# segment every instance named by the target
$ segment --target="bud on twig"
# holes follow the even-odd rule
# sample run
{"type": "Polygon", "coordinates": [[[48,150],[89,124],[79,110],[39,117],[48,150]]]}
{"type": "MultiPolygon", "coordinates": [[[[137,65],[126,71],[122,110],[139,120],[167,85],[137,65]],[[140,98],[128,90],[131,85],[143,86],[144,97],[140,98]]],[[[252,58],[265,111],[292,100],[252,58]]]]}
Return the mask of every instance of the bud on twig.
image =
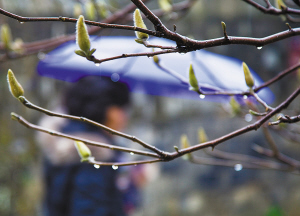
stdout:
{"type": "Polygon", "coordinates": [[[241,110],[240,105],[235,99],[236,98],[232,97],[231,98],[229,103],[232,109],[233,116],[234,115],[239,114],[241,110]]]}
{"type": "Polygon", "coordinates": [[[73,7],[73,13],[74,17],[79,17],[82,13],[82,7],[80,3],[75,3],[73,7]]]}
{"type": "MultiPolygon", "coordinates": [[[[87,29],[86,25],[84,21],[84,17],[81,15],[80,15],[77,21],[76,28],[76,41],[79,47],[83,52],[85,55],[85,56],[89,56],[90,46],[91,48],[91,46],[87,29]]],[[[74,52],[77,54],[79,53],[74,52]]]]}
{"type": "Polygon", "coordinates": [[[81,162],[83,162],[88,161],[91,157],[91,152],[89,148],[84,143],[80,141],[75,141],[74,143],[79,155],[81,158],[81,162]]]}
{"type": "Polygon", "coordinates": [[[91,20],[95,20],[96,18],[96,10],[94,5],[92,1],[89,1],[85,3],[85,11],[88,19],[91,20]]]}
{"type": "MultiPolygon", "coordinates": [[[[189,141],[186,135],[185,134],[181,136],[181,148],[184,149],[190,147],[189,141]]],[[[183,155],[183,159],[186,160],[190,160],[192,157],[191,153],[187,153],[189,154],[183,155]]]]}
{"type": "Polygon", "coordinates": [[[14,74],[10,68],[8,71],[7,77],[8,85],[9,85],[9,89],[11,93],[14,97],[18,99],[19,97],[24,95],[24,91],[21,85],[17,80],[14,75],[14,74]]]}
{"type": "Polygon", "coordinates": [[[199,91],[199,87],[197,79],[195,75],[194,70],[192,64],[190,64],[189,71],[189,78],[190,90],[195,91],[199,91]]]}
{"type": "Polygon", "coordinates": [[[208,139],[205,131],[204,128],[201,127],[198,131],[198,136],[200,144],[201,143],[207,142],[208,139]]]}
{"type": "Polygon", "coordinates": [[[280,9],[281,10],[286,8],[287,7],[285,3],[284,4],[283,0],[275,0],[275,4],[276,8],[280,9]]]}
{"type": "Polygon", "coordinates": [[[158,0],[159,7],[165,12],[167,13],[171,11],[172,10],[172,6],[169,1],[170,0],[158,0]]]}
{"type": "MultiPolygon", "coordinates": [[[[145,29],[147,29],[146,25],[144,23],[139,9],[136,9],[134,12],[134,17],[133,15],[134,21],[134,26],[145,29]]],[[[149,35],[148,34],[137,31],[135,31],[136,37],[141,40],[144,41],[146,41],[149,37],[149,35]]]]}
{"type": "Polygon", "coordinates": [[[3,43],[6,50],[11,50],[11,43],[12,39],[10,27],[6,24],[3,24],[1,27],[1,39],[3,43]]]}
{"type": "Polygon", "coordinates": [[[243,67],[244,74],[245,78],[245,81],[248,87],[251,88],[254,86],[254,80],[250,71],[246,63],[244,62],[242,63],[243,67]]]}

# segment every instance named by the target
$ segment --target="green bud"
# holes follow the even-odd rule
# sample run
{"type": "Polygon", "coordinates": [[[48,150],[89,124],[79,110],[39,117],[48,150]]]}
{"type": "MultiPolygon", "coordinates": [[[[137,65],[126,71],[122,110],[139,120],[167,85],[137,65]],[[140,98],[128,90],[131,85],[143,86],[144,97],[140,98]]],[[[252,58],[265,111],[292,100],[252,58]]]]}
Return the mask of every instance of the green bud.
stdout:
{"type": "Polygon", "coordinates": [[[73,9],[73,13],[74,17],[79,17],[82,13],[83,15],[82,8],[82,7],[80,3],[75,3],[73,9]]]}
{"type": "Polygon", "coordinates": [[[84,51],[80,50],[75,50],[74,52],[78,55],[83,57],[87,57],[86,53],[84,51]]]}
{"type": "Polygon", "coordinates": [[[15,114],[17,113],[11,112],[11,119],[13,120],[17,120],[15,121],[19,120],[19,115],[15,114]]]}
{"type": "MultiPolygon", "coordinates": [[[[134,12],[133,21],[134,19],[134,26],[145,29],[147,29],[146,25],[144,23],[139,9],[136,9],[134,12]]],[[[137,38],[142,40],[145,41],[149,38],[149,35],[148,34],[137,31],[135,31],[136,36],[137,38]]]]}
{"type": "Polygon", "coordinates": [[[242,63],[243,67],[244,74],[245,78],[245,81],[248,87],[251,88],[254,86],[254,80],[250,71],[246,63],[244,62],[242,63]]]}
{"type": "Polygon", "coordinates": [[[232,109],[232,112],[234,115],[240,113],[241,110],[240,105],[235,99],[236,98],[232,97],[231,98],[229,103],[232,109]]]}
{"type": "Polygon", "coordinates": [[[201,143],[207,142],[208,139],[205,131],[204,128],[201,127],[198,131],[198,136],[200,144],[201,143]]]}
{"type": "Polygon", "coordinates": [[[226,26],[225,22],[222,21],[221,23],[223,31],[224,32],[226,32],[226,26]]]}
{"type": "Polygon", "coordinates": [[[108,11],[106,3],[101,1],[101,3],[100,1],[98,5],[99,11],[98,10],[99,13],[102,18],[106,18],[108,15],[108,11]]]}
{"type": "MultiPolygon", "coordinates": [[[[189,141],[186,135],[185,134],[181,136],[181,148],[184,149],[189,148],[190,146],[189,141]]],[[[186,153],[183,157],[184,160],[189,160],[193,157],[192,156],[189,152],[187,155],[186,153]]]]}
{"type": "Polygon", "coordinates": [[[1,27],[1,39],[3,43],[6,50],[11,50],[11,43],[12,39],[11,32],[9,25],[5,24],[4,23],[1,27]]]}
{"type": "Polygon", "coordinates": [[[22,39],[20,38],[18,38],[12,43],[11,48],[12,50],[20,54],[24,53],[24,46],[23,48],[24,43],[22,39]]]}
{"type": "Polygon", "coordinates": [[[81,162],[84,162],[89,160],[91,156],[91,152],[89,148],[84,143],[80,141],[75,141],[74,143],[78,153],[81,158],[81,162]]]}
{"type": "Polygon", "coordinates": [[[91,20],[95,20],[96,18],[96,10],[94,5],[92,1],[89,1],[85,3],[85,11],[88,19],[91,20]]]}
{"type": "Polygon", "coordinates": [[[281,10],[286,8],[287,7],[285,3],[284,4],[283,0],[275,0],[275,4],[276,8],[280,9],[281,10]]]}
{"type": "Polygon", "coordinates": [[[24,95],[24,91],[21,85],[17,80],[14,75],[13,71],[10,69],[8,70],[7,79],[9,87],[9,89],[11,93],[14,97],[18,99],[19,97],[24,95]]]}
{"type": "Polygon", "coordinates": [[[91,45],[90,42],[88,33],[86,25],[84,21],[84,17],[81,15],[80,15],[77,21],[76,26],[76,41],[79,47],[86,55],[87,56],[90,50],[91,45]]]}
{"type": "Polygon", "coordinates": [[[165,13],[171,12],[172,8],[172,6],[169,0],[158,0],[159,7],[165,12],[167,12],[165,13]]]}
{"type": "Polygon", "coordinates": [[[153,61],[157,64],[159,64],[160,60],[158,56],[156,55],[153,56],[153,61]]]}
{"type": "Polygon", "coordinates": [[[195,75],[194,70],[192,64],[190,64],[189,71],[189,78],[190,90],[197,91],[199,90],[199,87],[197,79],[195,75]]]}

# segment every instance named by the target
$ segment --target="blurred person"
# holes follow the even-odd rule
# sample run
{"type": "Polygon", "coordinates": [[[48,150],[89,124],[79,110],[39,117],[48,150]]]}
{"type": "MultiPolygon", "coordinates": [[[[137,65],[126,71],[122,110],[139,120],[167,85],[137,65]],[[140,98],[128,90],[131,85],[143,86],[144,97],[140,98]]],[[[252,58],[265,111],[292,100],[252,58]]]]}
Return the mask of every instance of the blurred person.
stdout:
{"type": "MultiPolygon", "coordinates": [[[[119,216],[126,215],[137,203],[139,199],[137,189],[132,182],[124,188],[127,190],[127,196],[122,198],[121,193],[116,183],[118,170],[114,170],[109,166],[101,166],[100,170],[87,163],[81,163],[76,149],[72,140],[51,136],[47,134],[39,133],[37,136],[38,142],[45,157],[45,166],[44,170],[45,184],[45,216],[119,216]]],[[[123,83],[111,81],[109,78],[101,77],[88,77],[82,79],[68,88],[63,97],[63,107],[58,111],[64,113],[77,116],[82,116],[105,125],[115,130],[121,131],[127,125],[127,119],[126,108],[129,103],[129,92],[127,86],[123,83]]],[[[116,145],[116,143],[111,134],[99,128],[86,123],[59,118],[46,116],[41,120],[40,125],[47,128],[91,140],[116,145]]],[[[116,162],[120,160],[120,152],[110,150],[93,146],[89,146],[95,159],[99,161],[105,161],[116,162]]],[[[140,168],[137,167],[137,172],[140,173],[140,168]]],[[[140,178],[144,178],[141,173],[140,178]]],[[[135,182],[140,181],[135,178],[135,182]]]]}

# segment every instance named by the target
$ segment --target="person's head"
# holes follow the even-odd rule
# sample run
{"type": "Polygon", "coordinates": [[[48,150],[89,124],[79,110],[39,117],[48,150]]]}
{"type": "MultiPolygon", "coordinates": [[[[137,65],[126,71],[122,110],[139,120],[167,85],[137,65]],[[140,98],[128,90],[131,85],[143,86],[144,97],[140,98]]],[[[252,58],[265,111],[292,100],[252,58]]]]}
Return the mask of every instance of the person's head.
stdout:
{"type": "Polygon", "coordinates": [[[125,108],[129,103],[129,94],[128,87],[124,83],[118,82],[113,82],[110,78],[104,77],[86,77],[71,85],[67,90],[64,96],[64,104],[67,110],[68,114],[72,115],[85,117],[110,127],[117,130],[122,130],[125,125],[126,127],[127,119],[125,108]]]}

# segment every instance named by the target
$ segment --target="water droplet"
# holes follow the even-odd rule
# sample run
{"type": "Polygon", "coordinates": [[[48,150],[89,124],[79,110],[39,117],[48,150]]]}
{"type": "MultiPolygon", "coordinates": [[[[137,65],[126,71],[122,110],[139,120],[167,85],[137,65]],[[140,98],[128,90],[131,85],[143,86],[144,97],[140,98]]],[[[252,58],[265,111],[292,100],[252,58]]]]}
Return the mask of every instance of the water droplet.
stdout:
{"type": "Polygon", "coordinates": [[[154,57],[152,56],[146,56],[150,59],[154,57]]]}
{"type": "Polygon", "coordinates": [[[259,50],[263,49],[262,48],[262,46],[256,48],[259,50]]]}
{"type": "Polygon", "coordinates": [[[206,98],[204,97],[206,96],[202,94],[201,93],[199,97],[202,99],[206,98]]]}
{"type": "Polygon", "coordinates": [[[132,152],[130,152],[130,155],[134,155],[134,153],[132,152]]]}
{"type": "Polygon", "coordinates": [[[98,66],[96,67],[100,66],[100,63],[95,63],[95,66],[98,66]]]}
{"type": "Polygon", "coordinates": [[[97,169],[101,168],[100,167],[100,165],[96,164],[94,164],[94,167],[97,169]]]}
{"type": "Polygon", "coordinates": [[[24,24],[24,22],[19,21],[20,24],[24,24]]]}
{"type": "Polygon", "coordinates": [[[180,55],[185,55],[186,53],[185,52],[181,52],[180,55]]]}
{"type": "Polygon", "coordinates": [[[118,166],[116,165],[112,165],[112,169],[117,170],[118,168],[118,166]]]}
{"type": "Polygon", "coordinates": [[[245,95],[244,94],[243,99],[247,99],[248,97],[249,96],[245,95]]]}
{"type": "Polygon", "coordinates": [[[111,76],[111,80],[114,82],[118,82],[120,78],[120,75],[117,73],[113,73],[111,76]]]}
{"type": "Polygon", "coordinates": [[[253,118],[251,114],[250,115],[249,113],[245,115],[245,121],[247,122],[251,122],[253,118]]]}
{"type": "Polygon", "coordinates": [[[237,171],[241,171],[243,169],[243,165],[241,164],[238,164],[234,165],[234,170],[237,171]]]}
{"type": "Polygon", "coordinates": [[[40,51],[37,55],[37,57],[41,60],[45,59],[46,55],[45,53],[41,52],[40,51]]]}

